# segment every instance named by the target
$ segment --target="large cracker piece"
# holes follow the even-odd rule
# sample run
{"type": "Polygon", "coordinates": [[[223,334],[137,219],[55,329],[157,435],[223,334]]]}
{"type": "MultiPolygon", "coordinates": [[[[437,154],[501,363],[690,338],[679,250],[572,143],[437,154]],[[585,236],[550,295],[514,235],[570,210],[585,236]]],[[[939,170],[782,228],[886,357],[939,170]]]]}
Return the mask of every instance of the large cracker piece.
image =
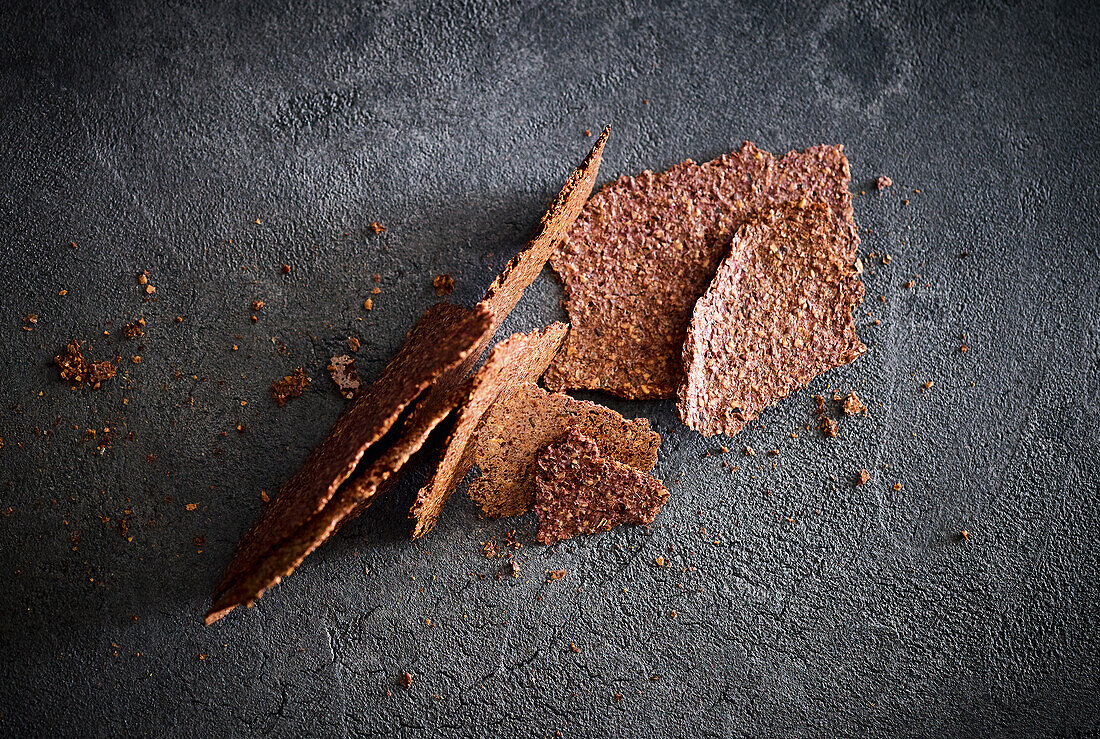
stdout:
{"type": "Polygon", "coordinates": [[[703,297],[696,303],[683,351],[687,380],[679,395],[679,413],[685,424],[707,436],[720,433],[733,436],[768,405],[805,386],[819,374],[854,360],[866,351],[855,332],[852,311],[861,303],[865,289],[849,262],[843,235],[838,233],[828,206],[789,204],[770,211],[739,228],[730,251],[703,297]]]}
{"type": "Polygon", "coordinates": [[[551,255],[550,264],[564,282],[565,304],[572,327],[564,348],[546,375],[545,385],[552,390],[594,389],[629,398],[673,398],[683,379],[682,349],[694,302],[702,295],[727,251],[734,231],[752,212],[787,202],[823,202],[830,206],[837,230],[843,234],[843,258],[852,263],[859,241],[852,214],[849,166],[841,146],[816,146],[778,158],[746,141],[738,151],[700,165],[688,160],[663,172],[622,177],[606,185],[589,201],[561,248],[551,255]]]}
{"type": "Polygon", "coordinates": [[[629,466],[602,457],[595,440],[573,429],[561,439],[545,448],[537,457],[535,477],[536,495],[535,510],[540,523],[535,540],[543,544],[553,544],[578,535],[602,532],[623,524],[646,525],[651,524],[670,495],[660,481],[629,466]]]}
{"type": "MultiPolygon", "coordinates": [[[[312,452],[300,470],[285,485],[249,532],[243,537],[216,590],[214,605],[207,616],[207,624],[219,619],[239,604],[249,605],[294,568],[302,558],[273,556],[293,540],[300,539],[313,520],[327,510],[338,491],[358,468],[390,465],[405,452],[394,453],[386,437],[404,412],[433,386],[441,375],[459,365],[479,346],[492,323],[489,309],[481,304],[473,310],[442,302],[431,307],[409,333],[403,346],[385,367],[376,381],[342,414],[325,440],[312,452]]],[[[302,557],[322,542],[333,527],[318,523],[316,541],[302,557]]],[[[364,490],[359,484],[348,497],[362,496],[364,490]]]]}
{"type": "Polygon", "coordinates": [[[556,323],[540,331],[514,335],[494,346],[489,356],[468,384],[453,427],[445,443],[443,455],[432,477],[418,493],[411,513],[416,521],[412,537],[417,538],[431,530],[443,506],[453,491],[454,487],[468,472],[473,462],[473,438],[481,419],[502,393],[510,392],[516,388],[537,381],[561,346],[568,328],[565,323],[556,323]]]}
{"type": "Polygon", "coordinates": [[[560,393],[550,393],[530,383],[501,398],[488,412],[477,432],[473,452],[474,461],[482,475],[470,482],[468,494],[486,515],[493,517],[520,515],[530,509],[534,502],[534,482],[535,462],[539,452],[572,428],[598,441],[607,458],[645,472],[654,468],[661,439],[644,418],[628,420],[612,409],[560,393]]]}

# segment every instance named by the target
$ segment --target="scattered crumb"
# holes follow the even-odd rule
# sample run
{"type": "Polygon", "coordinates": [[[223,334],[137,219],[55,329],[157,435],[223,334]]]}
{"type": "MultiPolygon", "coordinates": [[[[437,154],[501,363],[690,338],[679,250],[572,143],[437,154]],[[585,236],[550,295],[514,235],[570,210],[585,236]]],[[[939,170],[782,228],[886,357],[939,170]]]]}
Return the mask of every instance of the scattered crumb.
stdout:
{"type": "Polygon", "coordinates": [[[352,399],[361,387],[361,383],[354,364],[354,359],[347,355],[339,355],[331,358],[327,369],[340,394],[348,400],[352,399]]]}
{"type": "Polygon", "coordinates": [[[364,301],[364,309],[370,312],[373,308],[373,303],[372,299],[368,298],[364,301]]]}
{"type": "Polygon", "coordinates": [[[570,643],[570,648],[572,652],[576,653],[580,653],[581,650],[577,647],[575,643],[570,643]]]}
{"type": "Polygon", "coordinates": [[[260,495],[261,499],[265,504],[270,502],[270,496],[265,490],[261,490],[260,495]]]}
{"type": "Polygon", "coordinates": [[[310,383],[310,379],[305,375],[303,369],[299,367],[283,378],[272,383],[270,390],[271,394],[277,405],[281,407],[290,399],[300,396],[310,383]]]}
{"type": "Polygon", "coordinates": [[[435,277],[432,282],[436,295],[442,297],[450,294],[454,289],[454,281],[452,276],[448,274],[442,274],[435,277]]]}
{"type": "Polygon", "coordinates": [[[967,352],[968,351],[968,347],[966,344],[962,344],[960,347],[959,351],[963,353],[967,352]]]}
{"type": "Polygon", "coordinates": [[[513,578],[517,578],[520,573],[520,567],[517,561],[513,560],[510,563],[511,574],[513,578]]]}
{"type": "Polygon", "coordinates": [[[893,486],[893,489],[896,491],[901,490],[902,486],[900,482],[896,482],[893,486]]]}
{"type": "Polygon", "coordinates": [[[291,272],[291,266],[287,264],[283,264],[281,268],[282,273],[285,274],[290,274],[291,272]]]}
{"type": "Polygon", "coordinates": [[[409,672],[404,672],[400,680],[401,685],[406,689],[410,689],[413,681],[413,677],[409,672]]]}
{"type": "Polygon", "coordinates": [[[548,581],[555,581],[564,578],[567,574],[565,570],[553,570],[548,572],[548,581]]]}
{"type": "Polygon", "coordinates": [[[140,285],[144,285],[148,284],[148,280],[149,274],[147,271],[143,271],[137,275],[137,280],[140,285]]]}
{"type": "Polygon", "coordinates": [[[967,530],[961,530],[960,535],[963,540],[967,540],[969,539],[969,535],[967,530]]]}
{"type": "Polygon", "coordinates": [[[199,505],[198,503],[187,503],[189,504],[185,504],[186,510],[191,511],[196,511],[199,505]]]}
{"type": "Polygon", "coordinates": [[[835,399],[842,402],[842,407],[845,414],[850,416],[861,413],[867,416],[868,409],[858,397],[856,393],[852,391],[842,400],[838,393],[834,395],[835,399]]]}
{"type": "Polygon", "coordinates": [[[372,229],[375,234],[380,234],[386,231],[385,227],[380,224],[379,222],[375,221],[370,224],[370,228],[372,229]]]}
{"type": "Polygon", "coordinates": [[[491,540],[490,540],[483,543],[483,550],[485,557],[491,559],[496,556],[496,552],[495,543],[491,540]]]}
{"type": "Polygon", "coordinates": [[[877,178],[876,187],[880,192],[893,185],[892,179],[887,176],[881,176],[877,178]]]}
{"type": "Polygon", "coordinates": [[[99,389],[101,382],[113,377],[118,369],[110,361],[88,362],[81,352],[81,341],[73,340],[67,345],[65,350],[54,358],[54,362],[57,366],[62,380],[90,386],[94,389],[99,389]]]}
{"type": "Polygon", "coordinates": [[[136,339],[142,337],[144,333],[143,329],[145,325],[145,321],[142,317],[136,321],[125,325],[124,332],[128,339],[136,339]]]}
{"type": "Polygon", "coordinates": [[[904,284],[904,288],[909,289],[913,288],[915,283],[914,280],[909,280],[904,284]]]}
{"type": "Polygon", "coordinates": [[[353,352],[358,352],[361,347],[361,343],[359,339],[355,337],[348,337],[347,342],[349,349],[353,352]]]}
{"type": "Polygon", "coordinates": [[[585,129],[583,133],[584,137],[590,137],[591,135],[591,130],[589,129],[585,129]]]}
{"type": "Polygon", "coordinates": [[[261,300],[252,300],[252,310],[257,312],[263,310],[265,303],[261,300]]]}
{"type": "Polygon", "coordinates": [[[754,449],[750,446],[746,446],[744,449],[744,454],[747,456],[753,456],[756,454],[755,453],[754,449]]]}
{"type": "Polygon", "coordinates": [[[870,480],[870,474],[866,469],[862,469],[859,474],[859,479],[857,484],[862,485],[870,480]]]}

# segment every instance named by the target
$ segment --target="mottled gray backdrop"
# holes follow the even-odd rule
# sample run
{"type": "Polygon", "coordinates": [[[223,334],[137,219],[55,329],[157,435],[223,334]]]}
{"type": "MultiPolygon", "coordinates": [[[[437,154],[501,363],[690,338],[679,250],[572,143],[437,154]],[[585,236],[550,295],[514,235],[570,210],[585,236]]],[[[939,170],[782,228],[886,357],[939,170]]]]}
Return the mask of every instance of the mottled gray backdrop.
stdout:
{"type": "MultiPolygon", "coordinates": [[[[8,7],[0,19],[0,723],[4,735],[547,736],[1095,736],[1100,729],[1099,557],[1100,421],[1099,16],[1093,3],[464,3],[316,2],[8,7]],[[652,530],[619,530],[549,548],[525,545],[516,581],[481,549],[514,527],[530,543],[534,520],[484,521],[458,496],[428,539],[410,543],[405,510],[424,466],[253,608],[205,629],[200,616],[237,539],[327,430],[342,406],[323,369],[350,334],[362,338],[359,369],[370,378],[434,297],[432,276],[452,273],[458,301],[472,303],[530,232],[542,209],[605,123],[614,126],[600,180],[693,158],[702,162],[750,139],[773,151],[842,142],[850,159],[868,296],[856,323],[869,353],[782,402],[736,440],[704,439],[678,424],[672,402],[607,402],[624,413],[650,417],[664,437],[657,471],[673,494],[652,530]],[[62,384],[49,361],[72,338],[88,340],[93,358],[121,356],[120,374],[97,393],[62,384]],[[835,441],[810,430],[813,393],[855,389],[871,407],[867,418],[843,419],[835,441]],[[276,409],[267,385],[299,365],[314,379],[305,396],[276,409]],[[126,342],[118,329],[143,316],[144,338],[126,342]],[[147,297],[134,277],[144,269],[157,292],[147,297]],[[896,184],[880,196],[871,185],[883,173],[896,184]],[[267,304],[252,323],[251,300],[267,304]]],[[[547,271],[504,328],[525,331],[560,316],[560,288],[547,271]]]]}

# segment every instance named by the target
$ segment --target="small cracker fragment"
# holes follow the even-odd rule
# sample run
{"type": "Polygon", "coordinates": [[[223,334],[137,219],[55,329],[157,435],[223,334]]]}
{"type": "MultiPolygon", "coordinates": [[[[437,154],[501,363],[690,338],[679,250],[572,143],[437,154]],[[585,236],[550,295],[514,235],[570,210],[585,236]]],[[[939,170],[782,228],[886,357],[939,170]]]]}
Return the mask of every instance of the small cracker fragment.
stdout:
{"type": "Polygon", "coordinates": [[[474,446],[474,463],[481,469],[481,476],[469,483],[468,494],[486,515],[493,517],[521,515],[534,504],[534,478],[537,456],[541,450],[573,428],[597,440],[607,458],[645,472],[654,469],[661,438],[645,418],[629,420],[609,408],[558,393],[552,394],[530,383],[501,398],[488,412],[477,431],[474,446]]]}
{"type": "Polygon", "coordinates": [[[866,351],[855,333],[852,311],[862,300],[864,288],[845,253],[844,235],[836,233],[836,225],[827,206],[788,204],[762,215],[739,229],[727,259],[722,263],[710,287],[696,305],[683,351],[687,380],[679,395],[679,413],[685,424],[707,436],[718,433],[734,435],[767,406],[801,388],[824,371],[851,362],[866,351]]]}
{"type": "Polygon", "coordinates": [[[442,297],[450,294],[454,289],[454,278],[449,274],[441,274],[432,279],[433,288],[437,296],[442,297]]]}
{"type": "Polygon", "coordinates": [[[543,373],[564,339],[568,327],[562,323],[555,323],[545,329],[524,334],[516,334],[494,346],[487,360],[467,384],[455,423],[445,444],[443,455],[426,485],[418,493],[410,515],[416,520],[412,538],[418,538],[431,530],[443,506],[452,493],[455,485],[464,477],[473,463],[473,437],[484,415],[503,393],[509,393],[518,387],[536,381],[543,373]]]}
{"type": "Polygon", "coordinates": [[[544,544],[551,544],[579,535],[603,532],[622,524],[646,525],[651,523],[669,496],[668,490],[656,479],[629,466],[601,457],[597,442],[572,428],[562,439],[546,447],[537,458],[535,477],[536,491],[535,510],[540,523],[535,540],[544,544]]]}
{"type": "Polygon", "coordinates": [[[868,409],[853,390],[845,397],[841,398],[837,392],[835,399],[841,402],[844,413],[849,416],[859,414],[867,415],[868,409]]]}
{"type": "Polygon", "coordinates": [[[69,342],[63,351],[54,358],[54,362],[58,369],[60,378],[65,381],[90,386],[97,390],[102,382],[113,377],[117,371],[116,366],[109,361],[90,362],[83,356],[81,348],[82,342],[74,340],[69,342]]]}
{"type": "Polygon", "coordinates": [[[374,496],[380,479],[388,479],[427,434],[402,437],[400,445],[385,446],[384,438],[416,400],[422,397],[440,376],[461,363],[479,345],[490,326],[490,312],[482,305],[473,310],[441,302],[430,308],[410,331],[403,346],[389,361],[377,380],[342,414],[325,440],[312,452],[301,469],[285,485],[240,543],[216,590],[214,602],[205,620],[209,625],[239,605],[249,605],[289,573],[334,530],[344,517],[374,496]],[[345,485],[366,457],[366,470],[345,485]]]}
{"type": "Polygon", "coordinates": [[[270,390],[273,399],[278,406],[282,406],[291,399],[298,397],[302,394],[311,381],[302,368],[298,367],[290,374],[272,383],[270,390]]]}
{"type": "Polygon", "coordinates": [[[551,255],[550,264],[564,282],[566,308],[572,327],[564,348],[546,374],[545,383],[550,390],[595,389],[628,398],[673,398],[683,379],[682,350],[695,301],[702,296],[729,248],[733,234],[755,211],[788,202],[823,202],[830,206],[846,264],[854,260],[859,239],[852,216],[849,166],[841,146],[816,146],[778,158],[746,141],[738,151],[700,165],[688,160],[660,173],[645,171],[639,176],[625,176],[606,185],[589,201],[562,246],[551,255]]]}
{"type": "Polygon", "coordinates": [[[348,400],[352,399],[361,387],[361,382],[356,370],[353,358],[348,355],[333,356],[326,368],[330,375],[340,394],[348,400]]]}

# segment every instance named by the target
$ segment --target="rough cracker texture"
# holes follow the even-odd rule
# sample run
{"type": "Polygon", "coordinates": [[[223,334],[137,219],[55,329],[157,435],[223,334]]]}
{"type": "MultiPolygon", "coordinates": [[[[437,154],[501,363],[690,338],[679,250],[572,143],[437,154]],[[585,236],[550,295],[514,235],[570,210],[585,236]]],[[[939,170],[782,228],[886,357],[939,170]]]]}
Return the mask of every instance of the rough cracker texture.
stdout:
{"type": "Polygon", "coordinates": [[[234,598],[225,595],[238,580],[251,573],[273,549],[294,535],[325,507],[338,488],[352,473],[367,450],[387,433],[405,408],[429,388],[443,372],[460,364],[483,338],[490,325],[490,315],[483,306],[472,310],[446,303],[440,303],[431,307],[410,331],[404,344],[368,390],[362,393],[338,420],[325,440],[309,456],[301,469],[286,484],[241,541],[215,592],[215,606],[211,609],[208,622],[221,617],[236,605],[254,600],[289,571],[279,567],[275,575],[267,571],[233,591],[234,598]]]}
{"type": "Polygon", "coordinates": [[[361,382],[357,372],[353,358],[348,355],[333,356],[326,368],[330,375],[340,395],[348,399],[352,399],[361,387],[361,382]]]}
{"type": "Polygon", "coordinates": [[[558,393],[549,393],[532,383],[500,399],[486,415],[475,436],[474,461],[482,473],[469,484],[468,493],[486,515],[493,517],[519,515],[529,510],[535,500],[533,478],[538,452],[573,428],[597,440],[608,458],[648,473],[655,466],[661,438],[645,418],[626,419],[612,409],[558,393]]]}
{"type": "Polygon", "coordinates": [[[563,351],[552,365],[544,381],[551,390],[598,389],[628,398],[672,398],[683,379],[682,348],[693,304],[702,295],[728,251],[733,232],[753,211],[789,201],[824,202],[833,208],[837,231],[844,236],[842,254],[848,263],[854,259],[859,240],[854,223],[849,186],[849,166],[842,147],[822,145],[776,157],[746,141],[738,151],[703,164],[686,161],[663,172],[621,177],[601,189],[588,203],[562,247],[551,255],[550,262],[565,284],[565,306],[573,326],[563,351]]]}
{"type": "Polygon", "coordinates": [[[627,465],[603,458],[600,454],[596,441],[572,428],[562,439],[546,447],[537,458],[535,475],[536,495],[535,510],[540,522],[536,538],[541,544],[551,544],[580,535],[598,533],[623,524],[644,525],[652,523],[661,507],[669,499],[669,492],[660,481],[627,465]]]}
{"type": "Polygon", "coordinates": [[[788,204],[760,216],[739,229],[727,257],[703,297],[695,305],[683,355],[688,379],[680,392],[679,411],[685,424],[707,436],[719,433],[734,435],[767,406],[806,385],[820,373],[852,361],[866,351],[856,335],[851,311],[862,302],[864,287],[849,262],[847,233],[839,233],[828,206],[788,204]]]}
{"type": "Polygon", "coordinates": [[[572,226],[590,194],[596,178],[610,127],[606,127],[577,169],[573,171],[540,220],[535,236],[509,262],[487,290],[479,305],[479,309],[487,309],[490,315],[490,325],[476,348],[458,365],[442,373],[415,407],[405,425],[411,430],[439,423],[461,399],[463,383],[477,364],[499,327],[518,303],[524,291],[543,269],[553,248],[558,245],[572,226]]]}
{"type": "Polygon", "coordinates": [[[508,393],[539,378],[561,346],[568,328],[565,323],[556,323],[543,329],[525,334],[516,334],[494,346],[485,363],[470,381],[458,406],[458,414],[435,470],[428,482],[418,493],[411,514],[416,521],[413,538],[421,537],[432,529],[443,506],[453,491],[455,484],[465,476],[473,462],[473,437],[484,415],[503,393],[508,393]]]}

